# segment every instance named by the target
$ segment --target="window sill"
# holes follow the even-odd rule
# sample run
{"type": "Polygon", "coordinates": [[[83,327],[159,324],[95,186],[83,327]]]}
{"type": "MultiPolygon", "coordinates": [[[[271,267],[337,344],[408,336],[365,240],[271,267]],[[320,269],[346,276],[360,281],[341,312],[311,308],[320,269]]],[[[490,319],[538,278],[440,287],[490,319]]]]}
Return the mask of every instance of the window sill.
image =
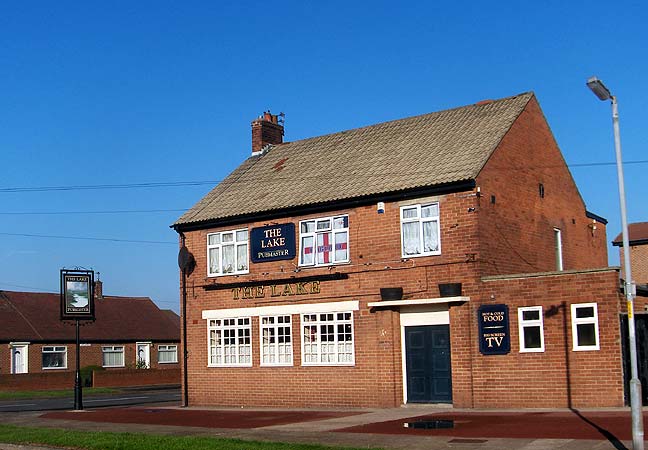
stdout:
{"type": "Polygon", "coordinates": [[[350,265],[352,261],[348,261],[340,262],[324,264],[314,265],[298,265],[299,270],[304,269],[327,268],[341,266],[350,265]]]}
{"type": "Polygon", "coordinates": [[[42,370],[67,370],[67,367],[42,367],[42,370]]]}
{"type": "Polygon", "coordinates": [[[163,361],[158,361],[158,364],[176,364],[179,362],[177,361],[167,361],[161,362],[163,361]]]}
{"type": "Polygon", "coordinates": [[[223,274],[207,274],[207,278],[217,278],[222,277],[233,276],[246,275],[250,273],[249,269],[248,271],[242,272],[235,272],[223,274]]]}
{"type": "Polygon", "coordinates": [[[600,350],[599,346],[593,346],[591,347],[585,347],[573,348],[572,351],[598,351],[600,350]]]}
{"type": "Polygon", "coordinates": [[[434,256],[438,256],[442,254],[441,251],[435,251],[437,252],[433,252],[425,253],[408,255],[402,254],[401,258],[406,259],[417,258],[421,257],[434,256]]]}
{"type": "Polygon", "coordinates": [[[308,363],[302,362],[301,366],[306,367],[353,367],[355,366],[355,362],[349,363],[308,363]]]}
{"type": "Polygon", "coordinates": [[[252,367],[252,366],[251,362],[250,364],[208,364],[207,368],[247,368],[252,367]]]}

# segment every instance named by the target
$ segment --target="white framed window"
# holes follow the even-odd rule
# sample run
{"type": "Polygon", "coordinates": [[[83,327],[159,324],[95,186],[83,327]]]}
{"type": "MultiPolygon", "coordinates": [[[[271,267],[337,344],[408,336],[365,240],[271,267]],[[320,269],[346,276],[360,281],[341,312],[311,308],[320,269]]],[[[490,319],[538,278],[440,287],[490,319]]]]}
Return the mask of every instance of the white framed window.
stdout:
{"type": "Polygon", "coordinates": [[[344,263],[349,262],[349,220],[348,215],[335,216],[308,220],[300,221],[300,249],[299,266],[318,266],[344,263]]]}
{"type": "Polygon", "coordinates": [[[571,304],[571,311],[572,330],[573,346],[573,350],[578,351],[599,350],[599,337],[597,303],[583,303],[581,304],[571,304]]]}
{"type": "Polygon", "coordinates": [[[67,369],[67,346],[43,346],[42,349],[42,369],[67,369]]]}
{"type": "Polygon", "coordinates": [[[293,349],[292,340],[291,315],[281,315],[279,316],[264,316],[260,317],[261,361],[261,366],[289,366],[293,365],[293,349]]]}
{"type": "Polygon", "coordinates": [[[403,206],[400,208],[401,220],[401,231],[402,253],[402,257],[410,257],[434,255],[441,254],[440,237],[439,203],[434,203],[403,206]]]}
{"type": "Polygon", "coordinates": [[[352,312],[332,312],[330,313],[323,313],[301,314],[302,343],[302,365],[308,366],[319,365],[355,365],[354,348],[353,317],[352,312]]]}
{"type": "Polygon", "coordinates": [[[234,230],[215,233],[211,233],[207,235],[207,256],[208,276],[216,276],[242,274],[249,272],[248,231],[247,229],[234,230]]]}
{"type": "Polygon", "coordinates": [[[102,363],[103,367],[124,367],[124,346],[103,346],[102,349],[103,362],[102,363]]]}
{"type": "Polygon", "coordinates": [[[557,228],[554,228],[554,243],[555,247],[556,269],[558,271],[563,271],[563,264],[562,245],[561,230],[557,228]]]}
{"type": "Polygon", "coordinates": [[[209,345],[208,366],[252,366],[251,321],[250,317],[239,317],[233,318],[213,319],[208,321],[208,341],[209,345]]]}
{"type": "Polygon", "coordinates": [[[158,345],[158,363],[162,364],[169,363],[178,363],[177,355],[178,354],[177,349],[177,345],[158,345]]]}
{"type": "Polygon", "coordinates": [[[524,307],[518,308],[519,342],[520,348],[519,352],[545,352],[544,344],[543,313],[541,305],[533,307],[524,307]]]}

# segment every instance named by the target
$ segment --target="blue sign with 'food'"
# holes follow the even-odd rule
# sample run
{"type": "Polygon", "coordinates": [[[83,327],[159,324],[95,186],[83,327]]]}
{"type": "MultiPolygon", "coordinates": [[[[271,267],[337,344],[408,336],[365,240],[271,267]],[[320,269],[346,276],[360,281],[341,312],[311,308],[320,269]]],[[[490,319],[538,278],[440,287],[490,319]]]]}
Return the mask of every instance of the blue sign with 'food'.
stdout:
{"type": "Polygon", "coordinates": [[[485,355],[497,355],[508,354],[510,351],[510,338],[509,325],[508,306],[503,304],[497,304],[493,305],[483,305],[479,307],[478,312],[479,336],[480,352],[485,355]]]}
{"type": "Polygon", "coordinates": [[[251,246],[251,260],[255,263],[270,261],[293,259],[296,255],[295,234],[295,225],[291,223],[252,228],[250,236],[251,246]]]}

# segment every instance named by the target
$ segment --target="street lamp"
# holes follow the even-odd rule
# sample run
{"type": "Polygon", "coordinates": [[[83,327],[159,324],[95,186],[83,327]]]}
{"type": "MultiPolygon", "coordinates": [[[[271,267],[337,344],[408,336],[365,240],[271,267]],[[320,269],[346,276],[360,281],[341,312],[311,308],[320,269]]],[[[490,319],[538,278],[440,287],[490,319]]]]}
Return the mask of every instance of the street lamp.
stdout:
{"type": "Polygon", "coordinates": [[[642,413],[642,407],[641,384],[638,378],[638,372],[634,315],[633,311],[634,285],[632,279],[630,261],[630,254],[624,182],[622,162],[617,99],[597,77],[590,77],[586,84],[601,101],[611,100],[618,182],[620,209],[621,214],[624,263],[624,290],[627,303],[628,319],[628,330],[631,373],[630,388],[630,397],[632,421],[632,428],[633,450],[644,450],[644,437],[642,413]]]}

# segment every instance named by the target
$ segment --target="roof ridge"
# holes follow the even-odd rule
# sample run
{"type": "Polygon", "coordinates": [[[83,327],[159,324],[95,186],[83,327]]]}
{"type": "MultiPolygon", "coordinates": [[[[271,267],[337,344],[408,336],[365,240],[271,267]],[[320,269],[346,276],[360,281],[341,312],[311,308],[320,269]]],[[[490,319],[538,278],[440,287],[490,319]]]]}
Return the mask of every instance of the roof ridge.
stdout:
{"type": "MultiPolygon", "coordinates": [[[[389,124],[395,124],[428,116],[439,115],[464,109],[475,108],[481,108],[495,104],[516,99],[523,96],[527,96],[531,97],[535,96],[534,91],[529,91],[499,99],[482,101],[475,103],[465,105],[446,109],[438,111],[434,111],[415,115],[397,119],[389,120],[372,124],[325,134],[292,141],[284,142],[280,144],[273,145],[274,148],[280,148],[284,146],[296,143],[302,143],[318,139],[359,131],[389,124]]],[[[246,161],[254,157],[260,157],[272,152],[268,152],[258,155],[252,155],[246,159],[246,161]]]]}

